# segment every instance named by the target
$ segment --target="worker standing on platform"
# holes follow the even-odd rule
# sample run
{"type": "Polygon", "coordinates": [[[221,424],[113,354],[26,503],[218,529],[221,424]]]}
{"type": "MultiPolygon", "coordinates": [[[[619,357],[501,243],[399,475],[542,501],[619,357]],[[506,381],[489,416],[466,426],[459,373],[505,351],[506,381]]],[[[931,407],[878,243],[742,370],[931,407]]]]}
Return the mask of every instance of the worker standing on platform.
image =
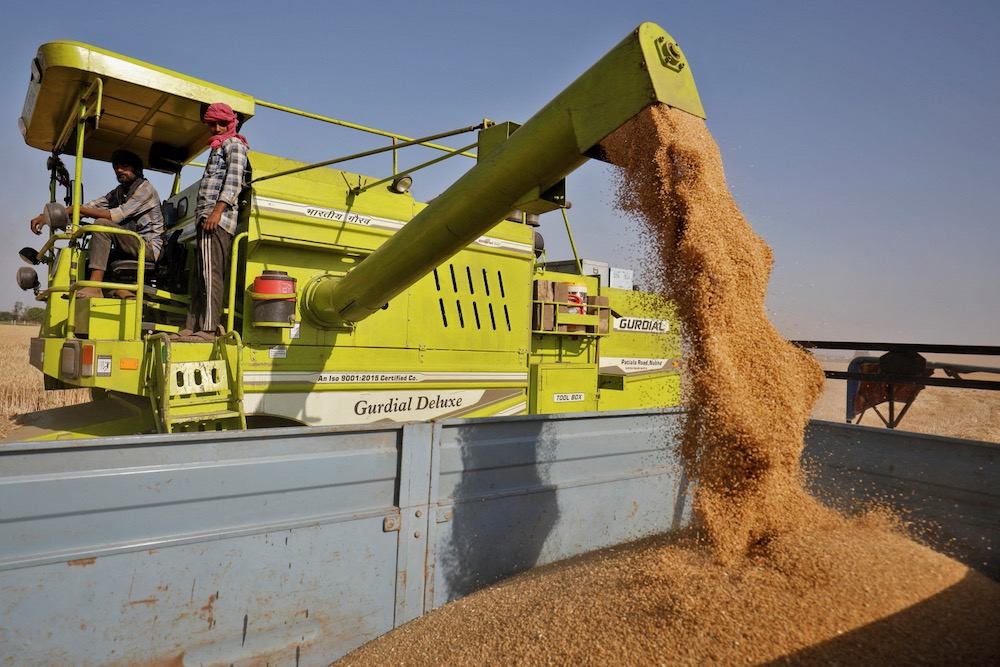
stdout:
{"type": "Polygon", "coordinates": [[[248,141],[237,132],[237,117],[230,105],[219,102],[209,106],[202,119],[212,134],[208,142],[211,148],[198,191],[195,213],[197,221],[197,263],[192,275],[190,295],[191,299],[185,330],[171,336],[173,340],[185,342],[211,342],[218,335],[225,289],[225,275],[233,238],[238,222],[239,197],[249,173],[248,141]]]}

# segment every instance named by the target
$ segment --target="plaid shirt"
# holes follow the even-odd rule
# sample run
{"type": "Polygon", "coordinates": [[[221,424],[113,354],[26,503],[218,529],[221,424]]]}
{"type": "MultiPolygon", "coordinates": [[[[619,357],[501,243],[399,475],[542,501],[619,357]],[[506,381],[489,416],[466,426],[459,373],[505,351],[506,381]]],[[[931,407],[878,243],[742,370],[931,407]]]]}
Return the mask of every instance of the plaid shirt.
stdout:
{"type": "MultiPolygon", "coordinates": [[[[163,245],[164,221],[158,193],[149,181],[140,177],[128,188],[124,185],[120,185],[104,196],[88,202],[83,206],[108,210],[111,215],[111,222],[127,230],[136,232],[143,238],[154,262],[158,259],[163,245]]],[[[100,224],[102,220],[96,220],[95,224],[100,224]]]]}
{"type": "Polygon", "coordinates": [[[244,185],[244,174],[248,163],[247,146],[239,139],[231,136],[218,147],[212,149],[207,159],[204,173],[199,187],[195,215],[199,222],[210,214],[220,200],[229,205],[222,215],[220,226],[231,235],[235,233],[238,221],[238,197],[244,185]]]}

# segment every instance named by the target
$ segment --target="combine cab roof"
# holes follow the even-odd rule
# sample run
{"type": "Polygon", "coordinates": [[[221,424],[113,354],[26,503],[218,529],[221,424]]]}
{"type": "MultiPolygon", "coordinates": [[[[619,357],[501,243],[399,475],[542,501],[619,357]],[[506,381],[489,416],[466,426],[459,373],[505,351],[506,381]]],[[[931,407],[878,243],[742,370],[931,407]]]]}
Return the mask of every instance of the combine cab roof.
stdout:
{"type": "Polygon", "coordinates": [[[75,121],[79,112],[81,95],[99,79],[100,83],[89,98],[96,105],[98,90],[100,94],[100,117],[88,125],[83,157],[110,162],[111,152],[123,147],[140,155],[149,169],[174,173],[204,150],[209,134],[201,119],[204,109],[213,102],[225,102],[233,108],[242,123],[254,114],[254,100],[251,96],[84,44],[68,41],[56,41],[41,45],[31,65],[31,80],[19,124],[26,143],[34,148],[76,155],[75,121]]]}

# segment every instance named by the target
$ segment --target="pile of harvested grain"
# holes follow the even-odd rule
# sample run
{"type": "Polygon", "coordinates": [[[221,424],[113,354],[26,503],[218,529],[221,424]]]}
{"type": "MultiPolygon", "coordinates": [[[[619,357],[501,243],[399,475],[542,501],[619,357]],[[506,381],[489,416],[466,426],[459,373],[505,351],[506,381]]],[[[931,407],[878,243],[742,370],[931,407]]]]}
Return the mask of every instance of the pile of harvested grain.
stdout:
{"type": "Polygon", "coordinates": [[[370,643],[335,664],[355,665],[724,665],[768,663],[843,665],[992,665],[1000,650],[995,627],[998,595],[983,596],[984,579],[959,564],[880,528],[873,530],[863,522],[834,532],[784,536],[771,544],[769,550],[735,568],[723,566],[692,544],[656,538],[596,552],[533,570],[453,602],[370,643]],[[907,563],[921,563],[917,584],[910,580],[915,571],[907,563]]]}
{"type": "Polygon", "coordinates": [[[812,358],[784,341],[767,320],[764,301],[771,263],[770,249],[748,227],[726,188],[720,155],[701,119],[664,107],[654,107],[626,124],[601,145],[612,161],[623,169],[620,204],[639,215],[656,250],[653,259],[665,291],[677,305],[687,340],[685,404],[690,411],[681,449],[690,476],[696,480],[695,522],[690,535],[649,540],[597,552],[522,575],[449,604],[344,657],[343,665],[726,664],[780,661],[795,664],[993,664],[1000,662],[1000,634],[994,626],[1000,607],[1000,585],[902,536],[887,517],[876,514],[848,519],[823,507],[803,490],[799,461],[806,422],[823,383],[822,371],[812,358]]]}

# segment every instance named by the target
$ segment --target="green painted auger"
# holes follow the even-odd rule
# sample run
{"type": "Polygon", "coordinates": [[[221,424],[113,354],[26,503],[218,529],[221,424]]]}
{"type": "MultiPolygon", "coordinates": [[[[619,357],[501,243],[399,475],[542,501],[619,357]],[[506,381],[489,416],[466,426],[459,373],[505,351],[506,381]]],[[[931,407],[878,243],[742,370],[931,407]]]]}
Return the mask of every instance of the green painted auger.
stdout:
{"type": "Polygon", "coordinates": [[[429,272],[497,224],[514,209],[530,210],[531,202],[560,184],[563,178],[595,154],[599,142],[650,105],[662,103],[702,118],[706,117],[690,70],[678,45],[668,33],[654,23],[644,23],[495,148],[484,154],[481,147],[478,163],[341,280],[315,280],[303,289],[304,306],[317,321],[333,327],[363,320],[429,272]]]}

